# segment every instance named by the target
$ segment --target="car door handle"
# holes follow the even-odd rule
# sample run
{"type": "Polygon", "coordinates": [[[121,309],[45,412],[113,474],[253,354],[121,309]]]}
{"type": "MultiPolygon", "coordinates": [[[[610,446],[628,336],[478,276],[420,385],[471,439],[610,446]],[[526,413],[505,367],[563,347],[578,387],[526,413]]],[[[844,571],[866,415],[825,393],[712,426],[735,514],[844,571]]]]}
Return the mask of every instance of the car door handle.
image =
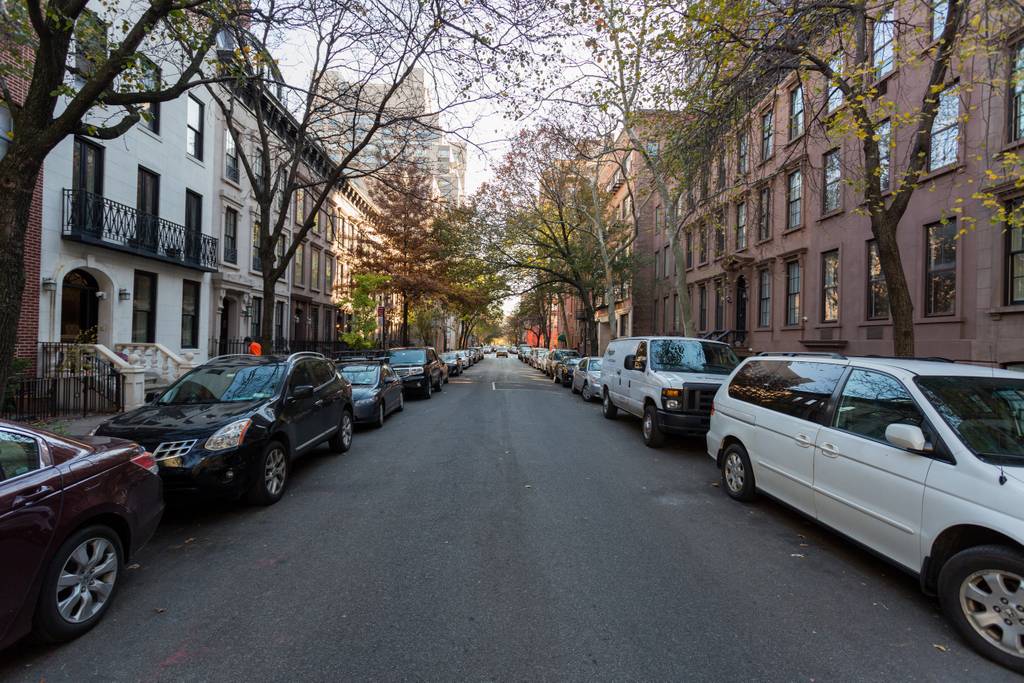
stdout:
{"type": "Polygon", "coordinates": [[[812,446],[812,443],[807,435],[798,433],[794,436],[795,440],[800,447],[806,448],[812,446]]]}
{"type": "Polygon", "coordinates": [[[822,443],[820,449],[823,455],[827,457],[833,458],[837,458],[840,454],[837,448],[834,444],[825,442],[827,443],[822,443]]]}
{"type": "Polygon", "coordinates": [[[316,400],[313,405],[316,408],[320,408],[324,406],[325,402],[321,399],[316,400]]]}
{"type": "Polygon", "coordinates": [[[34,491],[15,497],[12,503],[12,509],[26,506],[51,494],[54,490],[52,487],[43,485],[39,487],[34,491]]]}

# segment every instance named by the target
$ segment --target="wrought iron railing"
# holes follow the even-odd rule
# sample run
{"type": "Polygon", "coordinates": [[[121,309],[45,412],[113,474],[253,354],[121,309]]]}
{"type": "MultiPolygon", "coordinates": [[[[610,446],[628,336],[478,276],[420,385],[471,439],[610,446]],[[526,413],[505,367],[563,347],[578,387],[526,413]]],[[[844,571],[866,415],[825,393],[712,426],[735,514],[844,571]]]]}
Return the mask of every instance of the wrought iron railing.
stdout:
{"type": "Polygon", "coordinates": [[[238,255],[237,248],[233,248],[226,245],[225,244],[223,258],[225,262],[233,264],[237,263],[237,259],[238,255]]]}
{"type": "MultiPolygon", "coordinates": [[[[305,351],[316,352],[333,359],[342,359],[348,357],[376,357],[385,352],[378,349],[352,349],[347,343],[337,340],[320,341],[279,339],[272,342],[261,342],[262,354],[287,354],[305,351]]],[[[223,355],[248,353],[248,344],[242,339],[224,339],[210,338],[209,343],[209,355],[213,357],[223,355]]]]}
{"type": "Polygon", "coordinates": [[[218,246],[217,239],[153,215],[140,212],[134,208],[83,190],[65,189],[62,222],[62,232],[65,237],[102,245],[124,251],[214,272],[217,268],[218,246]]]}

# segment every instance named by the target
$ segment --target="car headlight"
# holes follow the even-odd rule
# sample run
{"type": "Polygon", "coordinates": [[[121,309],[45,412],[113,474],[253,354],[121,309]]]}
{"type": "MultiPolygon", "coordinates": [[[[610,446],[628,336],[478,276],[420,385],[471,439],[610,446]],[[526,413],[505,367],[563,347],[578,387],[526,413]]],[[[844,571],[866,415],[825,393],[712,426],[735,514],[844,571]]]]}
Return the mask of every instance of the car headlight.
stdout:
{"type": "Polygon", "coordinates": [[[369,398],[362,399],[355,401],[355,405],[364,406],[373,404],[376,400],[376,398],[373,397],[369,398]]]}
{"type": "Polygon", "coordinates": [[[423,373],[423,369],[422,367],[418,367],[416,368],[412,368],[409,372],[410,375],[422,375],[423,373]]]}
{"type": "Polygon", "coordinates": [[[205,445],[205,449],[214,451],[237,447],[242,444],[246,433],[251,424],[251,419],[244,419],[228,424],[220,429],[207,439],[205,445]]]}

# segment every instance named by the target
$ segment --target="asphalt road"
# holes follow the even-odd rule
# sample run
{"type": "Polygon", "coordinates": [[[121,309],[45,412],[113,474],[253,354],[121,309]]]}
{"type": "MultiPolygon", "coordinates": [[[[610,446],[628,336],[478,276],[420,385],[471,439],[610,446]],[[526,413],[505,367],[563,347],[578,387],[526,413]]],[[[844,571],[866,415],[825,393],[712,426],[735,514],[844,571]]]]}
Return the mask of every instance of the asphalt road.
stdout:
{"type": "Polygon", "coordinates": [[[173,680],[683,680],[1010,680],[1013,675],[974,654],[943,620],[935,602],[919,593],[915,581],[770,500],[738,505],[715,486],[718,474],[698,441],[674,441],[659,451],[643,447],[637,420],[604,421],[598,404],[587,404],[516,360],[488,358],[429,400],[411,401],[380,430],[360,431],[348,455],[317,454],[297,463],[288,492],[270,509],[180,501],[169,510],[159,533],[137,559],[105,620],[85,637],[61,647],[20,645],[0,655],[0,680],[53,681],[173,680]]]}

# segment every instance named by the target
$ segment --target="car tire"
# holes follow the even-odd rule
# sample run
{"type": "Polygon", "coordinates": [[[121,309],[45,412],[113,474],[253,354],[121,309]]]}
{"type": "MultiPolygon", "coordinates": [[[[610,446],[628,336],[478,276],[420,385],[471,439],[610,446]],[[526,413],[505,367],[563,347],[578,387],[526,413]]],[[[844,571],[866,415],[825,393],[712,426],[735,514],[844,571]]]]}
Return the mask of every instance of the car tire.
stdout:
{"type": "Polygon", "coordinates": [[[749,457],[744,447],[738,443],[731,443],[724,451],[721,463],[721,486],[730,497],[736,500],[744,502],[752,501],[756,495],[756,485],[749,457]]]}
{"type": "Polygon", "coordinates": [[[255,505],[267,506],[278,502],[283,495],[288,482],[288,477],[290,469],[290,459],[288,450],[282,442],[277,440],[271,440],[265,446],[251,474],[252,478],[247,495],[248,502],[255,505]]]}
{"type": "Polygon", "coordinates": [[[605,391],[603,395],[602,408],[603,416],[607,419],[613,420],[617,418],[618,414],[618,409],[611,401],[609,392],[605,391]]]}
{"type": "Polygon", "coordinates": [[[95,525],[78,530],[66,539],[54,555],[44,576],[34,618],[34,633],[40,640],[53,643],[71,640],[82,635],[99,623],[116,595],[123,572],[124,555],[121,540],[115,531],[104,525],[95,525]],[[81,583],[61,586],[62,575],[88,581],[89,605],[83,606],[81,583]],[[102,603],[96,608],[96,597],[102,597],[102,603]],[[84,563],[75,557],[77,553],[84,563]],[[84,549],[85,555],[78,554],[84,549]]]}
{"type": "Polygon", "coordinates": [[[432,381],[427,380],[426,387],[423,391],[422,396],[425,399],[432,399],[433,388],[432,381]]]}
{"type": "Polygon", "coordinates": [[[385,409],[383,401],[382,401],[378,408],[377,416],[372,425],[375,428],[379,428],[383,427],[385,420],[385,409]]]}
{"type": "Polygon", "coordinates": [[[1024,553],[1007,546],[997,545],[984,545],[966,549],[953,556],[941,568],[938,581],[938,595],[943,611],[967,642],[982,655],[1018,673],[1024,673],[1024,657],[1009,652],[1002,639],[1008,630],[1018,644],[1024,631],[1024,553]],[[991,577],[998,577],[998,585],[992,585],[995,581],[991,577]]]}
{"type": "Polygon", "coordinates": [[[438,379],[435,389],[438,392],[442,392],[444,383],[444,378],[443,378],[439,376],[438,379]]]}
{"type": "Polygon", "coordinates": [[[665,441],[665,435],[660,426],[656,407],[651,403],[647,403],[644,409],[644,413],[642,421],[642,434],[645,445],[651,448],[657,448],[663,445],[665,441]]]}
{"type": "Polygon", "coordinates": [[[581,396],[584,401],[589,402],[593,400],[593,395],[588,382],[584,382],[583,386],[580,392],[581,396]]]}
{"type": "Polygon", "coordinates": [[[395,408],[395,412],[402,412],[404,409],[404,393],[399,393],[397,408],[395,408]]]}
{"type": "Polygon", "coordinates": [[[331,452],[335,454],[341,454],[347,452],[351,447],[353,439],[354,427],[354,420],[351,411],[346,408],[343,411],[339,428],[328,442],[331,452]]]}

